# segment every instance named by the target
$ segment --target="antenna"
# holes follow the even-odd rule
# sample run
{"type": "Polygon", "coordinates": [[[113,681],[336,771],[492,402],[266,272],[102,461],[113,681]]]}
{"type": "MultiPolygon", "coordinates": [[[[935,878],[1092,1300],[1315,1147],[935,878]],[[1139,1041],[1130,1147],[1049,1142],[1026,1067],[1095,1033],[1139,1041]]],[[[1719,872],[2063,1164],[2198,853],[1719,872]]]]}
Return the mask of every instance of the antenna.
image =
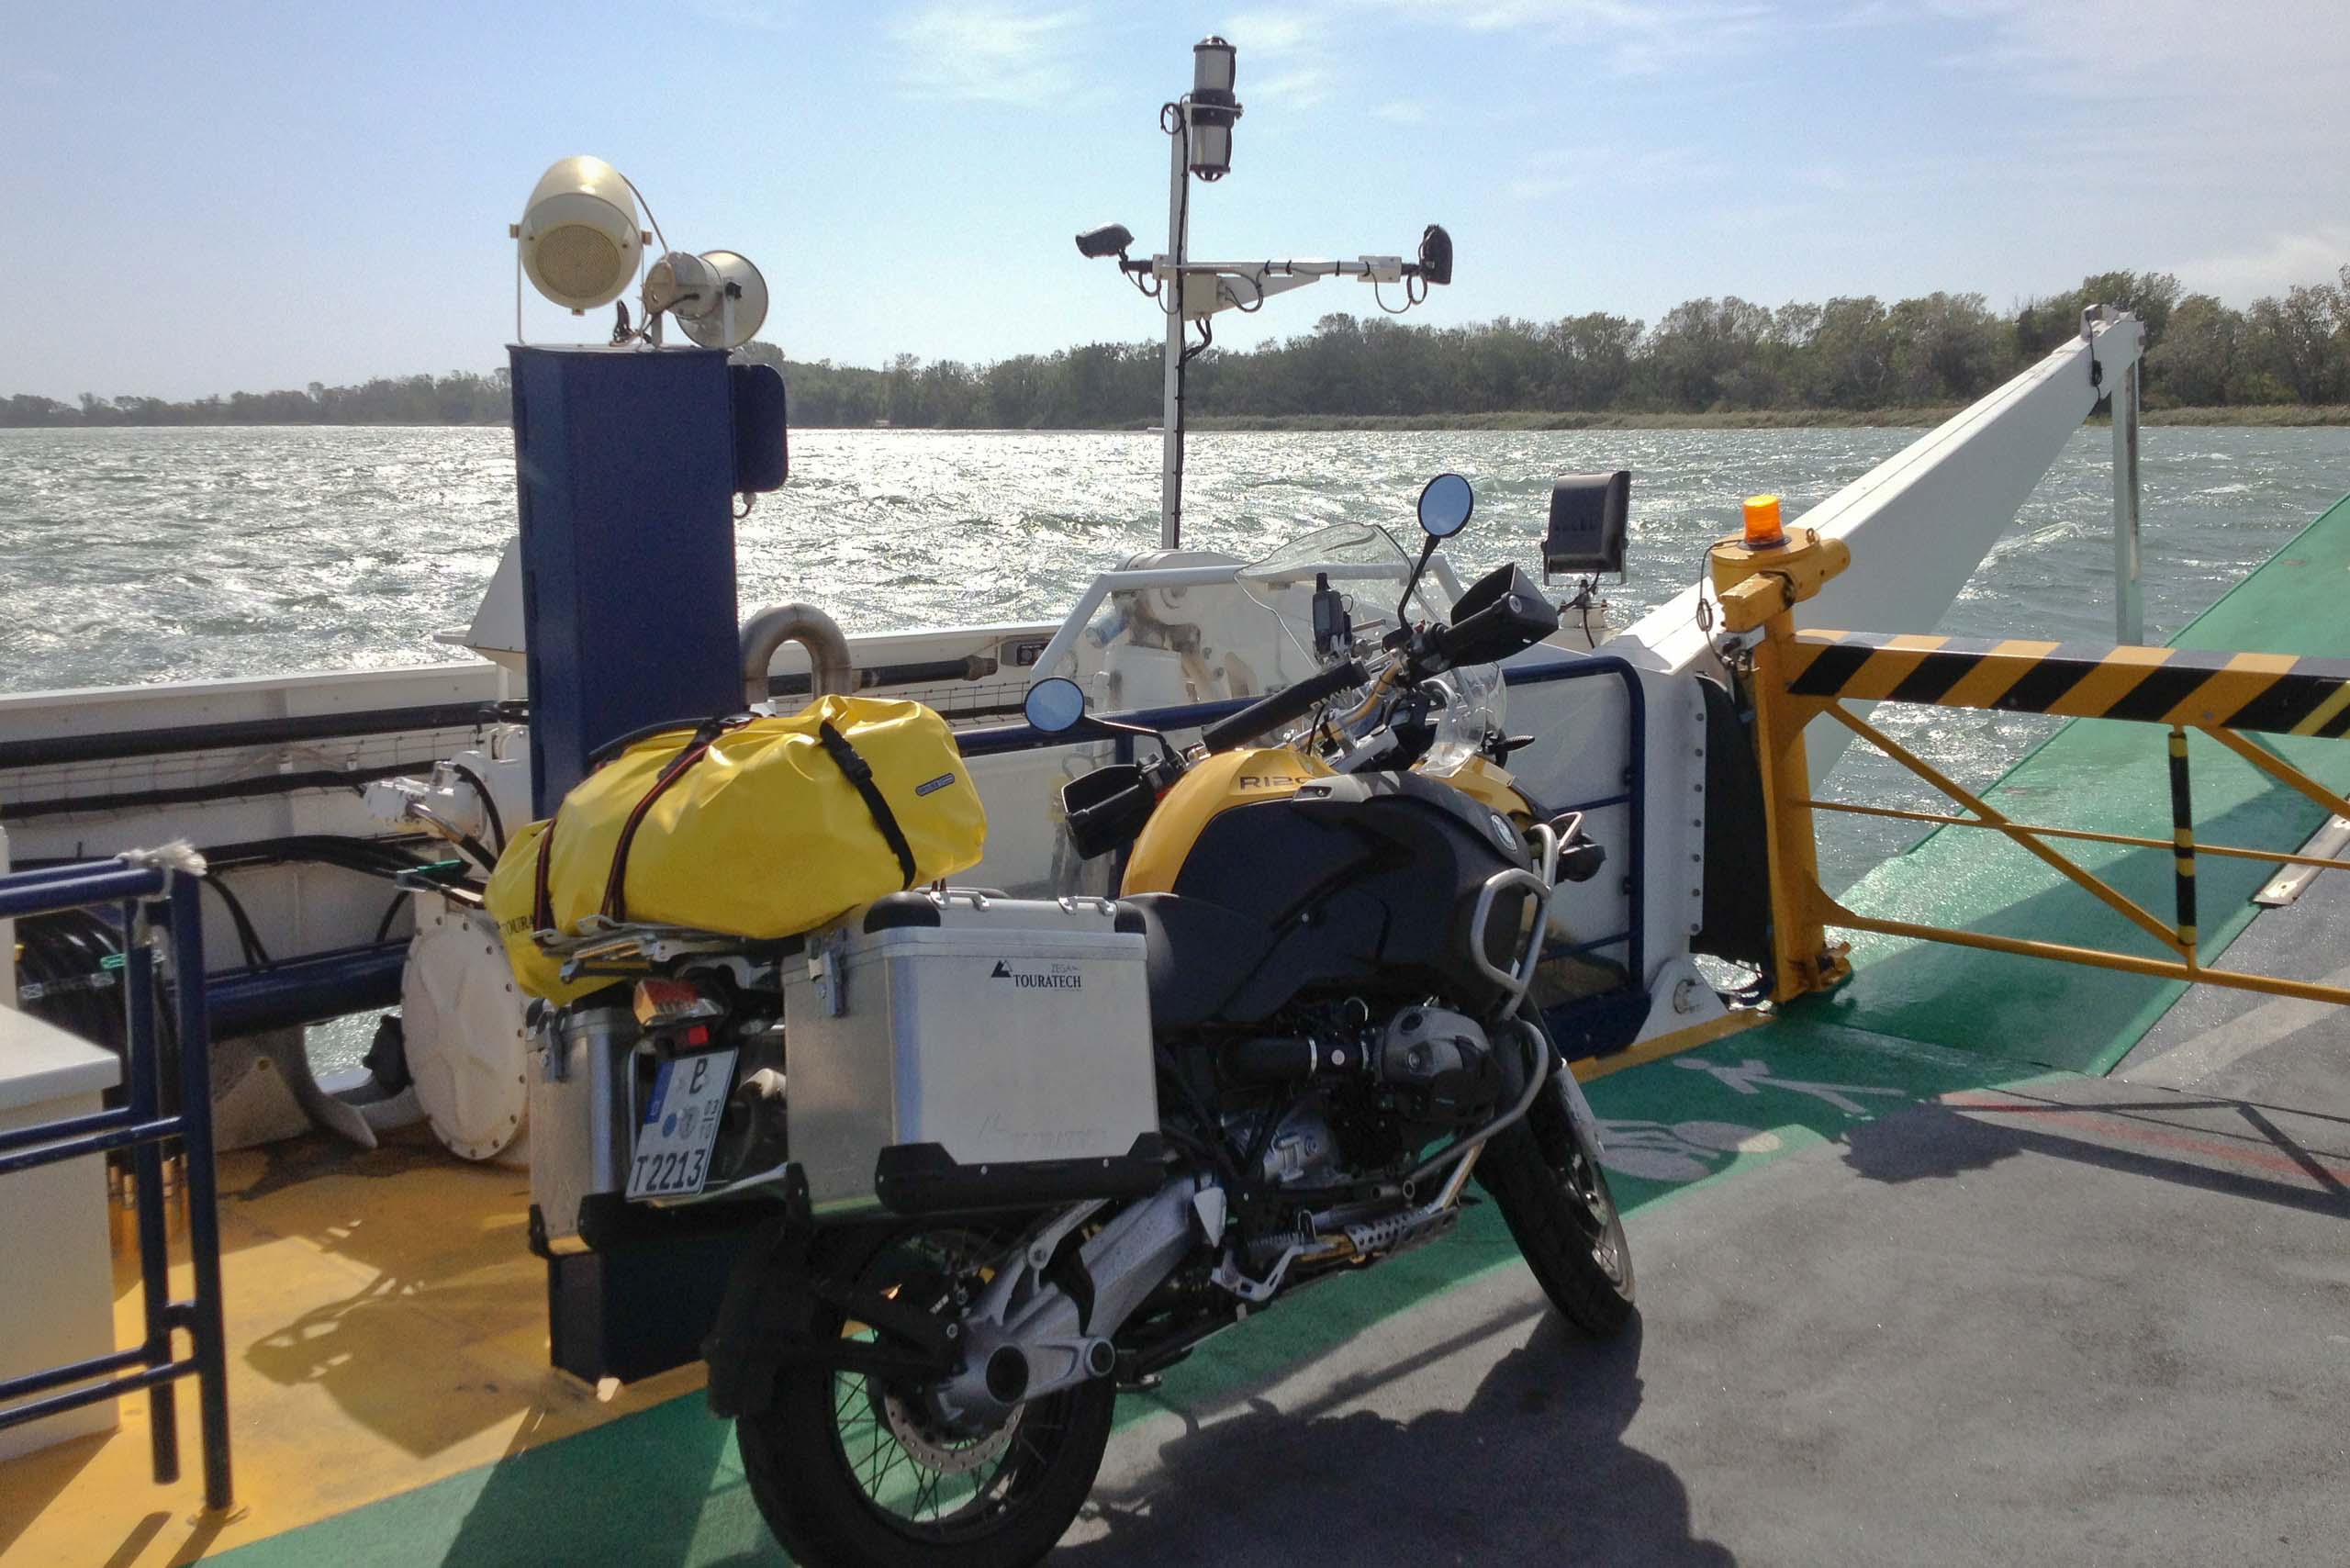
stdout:
{"type": "Polygon", "coordinates": [[[1381,309],[1399,315],[1425,300],[1428,286],[1451,283],[1453,248],[1449,234],[1438,224],[1426,227],[1415,259],[1366,255],[1352,261],[1192,262],[1188,253],[1190,179],[1212,183],[1230,173],[1234,128],[1244,110],[1236,95],[1237,49],[1220,37],[1211,36],[1194,46],[1194,84],[1189,94],[1162,106],[1159,123],[1171,140],[1168,251],[1147,261],[1134,261],[1126,253],[1134,236],[1122,225],[1106,225],[1078,235],[1079,252],[1089,259],[1116,258],[1121,272],[1158,305],[1166,319],[1162,429],[1161,546],[1169,550],[1180,546],[1184,442],[1184,380],[1187,363],[1213,344],[1212,317],[1227,308],[1253,314],[1268,297],[1330,276],[1351,275],[1371,284],[1381,309]],[[1391,307],[1379,291],[1382,285],[1402,285],[1403,303],[1391,307]],[[1185,329],[1196,320],[1200,341],[1189,343],[1185,329]]]}

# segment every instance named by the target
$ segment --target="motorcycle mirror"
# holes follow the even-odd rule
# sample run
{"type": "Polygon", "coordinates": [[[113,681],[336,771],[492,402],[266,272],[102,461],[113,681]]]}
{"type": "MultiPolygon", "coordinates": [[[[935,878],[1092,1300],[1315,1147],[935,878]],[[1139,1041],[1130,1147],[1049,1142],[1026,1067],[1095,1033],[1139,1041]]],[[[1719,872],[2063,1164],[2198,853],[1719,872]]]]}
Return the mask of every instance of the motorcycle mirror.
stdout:
{"type": "Polygon", "coordinates": [[[1046,734],[1060,734],[1075,727],[1085,715],[1086,700],[1082,689],[1074,680],[1056,677],[1038,681],[1028,689],[1022,707],[1025,720],[1035,729],[1046,734]]]}
{"type": "Polygon", "coordinates": [[[1431,478],[1423,488],[1416,507],[1419,524],[1432,539],[1445,539],[1459,533],[1465,528],[1474,510],[1474,491],[1469,481],[1456,473],[1442,473],[1431,478]]]}

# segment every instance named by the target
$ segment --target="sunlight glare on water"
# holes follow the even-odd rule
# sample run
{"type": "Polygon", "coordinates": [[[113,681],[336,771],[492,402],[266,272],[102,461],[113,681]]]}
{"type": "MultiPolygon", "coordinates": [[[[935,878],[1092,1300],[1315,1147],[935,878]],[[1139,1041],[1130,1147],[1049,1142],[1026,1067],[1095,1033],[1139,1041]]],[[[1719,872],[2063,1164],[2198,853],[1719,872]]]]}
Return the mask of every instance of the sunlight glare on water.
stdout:
{"type": "MultiPolygon", "coordinates": [[[[502,428],[210,428],[0,431],[0,691],[419,664],[464,657],[432,634],[464,626],[514,525],[512,437],[502,428]]],[[[792,434],[792,479],[737,526],[742,606],[803,598],[828,608],[852,631],[1057,619],[1091,575],[1156,545],[1159,442],[1149,433],[806,431],[792,434]]],[[[1457,469],[1478,487],[1476,520],[1449,548],[1463,576],[1508,557],[1530,565],[1554,476],[1621,467],[1634,470],[1630,581],[1607,587],[1620,625],[1695,578],[1707,541],[1734,529],[1742,496],[1776,490],[1793,517],[1916,438],[1917,431],[1857,430],[1207,433],[1189,442],[1185,544],[1254,557],[1304,531],[1347,518],[1382,521],[1408,537],[1417,489],[1432,473],[1457,469]]],[[[2350,430],[2147,428],[2143,442],[2147,635],[2165,639],[2350,487],[2350,430]]],[[[1963,634],[2109,639],[2112,629],[2109,435],[2081,431],[1938,629],[1963,634]]],[[[1905,741],[1972,783],[1994,777],[2047,728],[2031,719],[1909,707],[1883,712],[1905,741]]],[[[1873,758],[1849,755],[1836,779],[1840,793],[1929,809],[1924,786],[1873,758]]],[[[1827,867],[1837,883],[1909,835],[1879,823],[1827,867]]]]}

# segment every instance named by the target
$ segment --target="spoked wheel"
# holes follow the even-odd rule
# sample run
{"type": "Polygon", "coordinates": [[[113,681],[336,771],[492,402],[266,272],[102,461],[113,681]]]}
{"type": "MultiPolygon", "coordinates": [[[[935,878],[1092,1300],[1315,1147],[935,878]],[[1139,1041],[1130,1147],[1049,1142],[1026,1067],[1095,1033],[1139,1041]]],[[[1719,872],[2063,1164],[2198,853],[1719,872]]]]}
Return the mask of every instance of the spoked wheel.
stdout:
{"type": "MultiPolygon", "coordinates": [[[[1110,1380],[1097,1380],[1015,1407],[1002,1422],[984,1431],[956,1430],[941,1421],[922,1389],[867,1373],[802,1366],[786,1368],[765,1411],[742,1417],[738,1436],[750,1489],[770,1528],[795,1559],[812,1567],[1016,1568],[1043,1557],[1073,1521],[1091,1486],[1106,1445],[1116,1392],[1110,1380]]],[[[1019,1232],[945,1228],[898,1233],[885,1239],[855,1271],[861,1285],[946,1317],[984,1282],[984,1270],[1017,1240],[1019,1232]]],[[[873,1330],[823,1308],[818,1333],[870,1341],[873,1330]]]]}
{"type": "Polygon", "coordinates": [[[1495,1138],[1477,1167],[1477,1176],[1495,1200],[1508,1228],[1546,1295],[1568,1319],[1592,1334],[1606,1335],[1619,1329],[1631,1314],[1635,1293],[1633,1265],[1622,1221],[1598,1159],[1596,1135],[1565,1064],[1560,1063],[1521,1124],[1495,1138]]]}

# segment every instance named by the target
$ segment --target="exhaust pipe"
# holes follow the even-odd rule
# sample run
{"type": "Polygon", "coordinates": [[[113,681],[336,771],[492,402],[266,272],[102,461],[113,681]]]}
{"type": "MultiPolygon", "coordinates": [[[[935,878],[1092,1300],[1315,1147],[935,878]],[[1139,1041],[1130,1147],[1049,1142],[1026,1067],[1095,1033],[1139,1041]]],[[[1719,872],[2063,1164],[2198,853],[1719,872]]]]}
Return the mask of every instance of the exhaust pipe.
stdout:
{"type": "Polygon", "coordinates": [[[797,642],[809,651],[811,667],[811,698],[853,693],[858,684],[846,638],[831,616],[812,605],[796,602],[766,608],[754,614],[741,630],[742,665],[746,703],[757,704],[769,699],[769,669],[776,654],[785,642],[797,642]]]}

